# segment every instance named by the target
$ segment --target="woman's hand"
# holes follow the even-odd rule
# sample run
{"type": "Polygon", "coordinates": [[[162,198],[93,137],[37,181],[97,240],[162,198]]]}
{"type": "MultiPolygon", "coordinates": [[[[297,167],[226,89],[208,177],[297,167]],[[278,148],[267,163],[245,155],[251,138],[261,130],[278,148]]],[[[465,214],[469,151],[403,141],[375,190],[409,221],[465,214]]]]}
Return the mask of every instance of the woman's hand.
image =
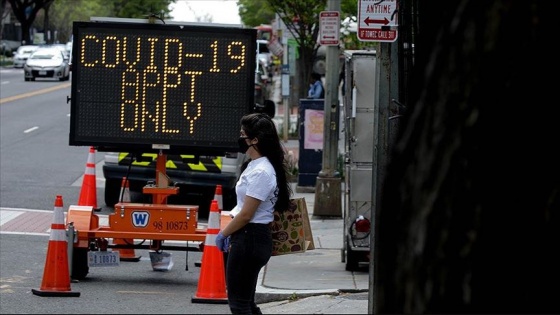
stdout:
{"type": "Polygon", "coordinates": [[[221,231],[220,231],[216,237],[216,245],[220,251],[224,252],[228,252],[229,248],[230,238],[230,236],[224,236],[221,231]]]}

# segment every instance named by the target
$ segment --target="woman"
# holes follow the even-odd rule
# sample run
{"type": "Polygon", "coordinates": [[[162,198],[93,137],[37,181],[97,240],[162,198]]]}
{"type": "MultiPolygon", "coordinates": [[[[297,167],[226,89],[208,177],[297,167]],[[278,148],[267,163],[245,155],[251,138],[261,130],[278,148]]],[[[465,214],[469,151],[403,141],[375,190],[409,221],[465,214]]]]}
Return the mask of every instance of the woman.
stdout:
{"type": "Polygon", "coordinates": [[[272,236],[269,223],[273,221],[273,213],[275,209],[281,212],[289,207],[292,192],[287,179],[287,169],[285,159],[285,151],[281,143],[274,123],[268,115],[261,113],[255,113],[244,116],[241,120],[241,135],[238,140],[241,153],[245,153],[250,158],[242,167],[242,172],[236,185],[237,204],[230,212],[233,218],[230,222],[216,237],[216,245],[222,252],[228,252],[226,267],[226,280],[229,306],[232,314],[262,314],[254,301],[258,275],[262,267],[266,265],[272,255],[272,236]]]}

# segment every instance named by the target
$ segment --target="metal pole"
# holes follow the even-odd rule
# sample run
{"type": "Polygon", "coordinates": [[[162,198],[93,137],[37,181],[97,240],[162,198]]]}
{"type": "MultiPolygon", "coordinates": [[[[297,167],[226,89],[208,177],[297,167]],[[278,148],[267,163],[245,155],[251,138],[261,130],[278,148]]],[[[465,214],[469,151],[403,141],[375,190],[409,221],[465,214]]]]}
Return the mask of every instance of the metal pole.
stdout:
{"type": "Polygon", "coordinates": [[[282,88],[283,111],[283,138],[284,142],[288,142],[289,122],[289,97],[290,95],[289,90],[290,84],[289,80],[290,72],[291,71],[288,67],[289,61],[288,57],[289,53],[288,41],[286,35],[286,31],[283,27],[282,32],[282,36],[281,40],[284,48],[282,57],[283,59],[282,63],[281,78],[282,88]]]}
{"type": "MultiPolygon", "coordinates": [[[[326,63],[324,111],[324,129],[322,170],[319,172],[316,183],[315,198],[313,216],[331,216],[342,217],[341,200],[341,180],[339,172],[337,170],[339,127],[339,101],[338,97],[339,69],[339,46],[328,46],[326,52],[326,63]]],[[[340,0],[328,0],[327,7],[327,11],[336,11],[340,12],[340,0]]]]}
{"type": "Polygon", "coordinates": [[[75,236],[75,231],[74,227],[73,222],[69,222],[71,223],[68,223],[67,236],[67,250],[68,254],[67,255],[68,261],[69,275],[72,276],[73,253],[73,249],[75,236]]]}
{"type": "MultiPolygon", "coordinates": [[[[378,240],[378,230],[377,226],[379,219],[379,215],[386,171],[393,140],[396,134],[398,126],[395,121],[389,121],[391,102],[392,99],[398,99],[398,49],[396,43],[380,43],[378,52],[379,68],[379,100],[378,105],[374,108],[376,118],[374,122],[375,128],[373,145],[375,149],[373,158],[372,187],[372,198],[373,204],[371,216],[373,218],[371,227],[374,233],[370,234],[370,257],[376,257],[376,249],[379,245],[378,240]]],[[[369,269],[369,274],[368,313],[373,314],[377,314],[375,302],[378,298],[375,283],[378,265],[375,263],[375,259],[371,259],[369,269]]]]}

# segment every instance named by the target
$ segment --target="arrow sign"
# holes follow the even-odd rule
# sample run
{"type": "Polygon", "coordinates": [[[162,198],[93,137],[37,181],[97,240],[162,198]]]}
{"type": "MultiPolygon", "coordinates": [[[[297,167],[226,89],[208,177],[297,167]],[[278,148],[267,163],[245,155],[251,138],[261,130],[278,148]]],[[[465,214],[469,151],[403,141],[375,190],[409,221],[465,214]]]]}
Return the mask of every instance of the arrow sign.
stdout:
{"type": "Polygon", "coordinates": [[[384,19],[380,20],[371,19],[368,17],[363,21],[369,26],[371,22],[371,24],[381,24],[386,25],[390,23],[390,21],[385,17],[384,19]]]}
{"type": "Polygon", "coordinates": [[[398,0],[358,0],[358,14],[357,19],[358,23],[357,36],[359,41],[390,42],[395,42],[398,36],[398,0]]]}

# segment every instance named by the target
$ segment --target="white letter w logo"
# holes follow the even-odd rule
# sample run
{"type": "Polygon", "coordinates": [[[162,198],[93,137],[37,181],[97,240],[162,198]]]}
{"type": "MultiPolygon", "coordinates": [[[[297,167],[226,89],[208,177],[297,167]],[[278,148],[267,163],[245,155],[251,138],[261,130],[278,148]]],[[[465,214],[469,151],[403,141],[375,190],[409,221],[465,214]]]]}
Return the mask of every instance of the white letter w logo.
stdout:
{"type": "Polygon", "coordinates": [[[136,227],[145,227],[148,225],[149,221],[149,212],[141,211],[135,211],[137,212],[132,212],[132,224],[136,227]]]}

